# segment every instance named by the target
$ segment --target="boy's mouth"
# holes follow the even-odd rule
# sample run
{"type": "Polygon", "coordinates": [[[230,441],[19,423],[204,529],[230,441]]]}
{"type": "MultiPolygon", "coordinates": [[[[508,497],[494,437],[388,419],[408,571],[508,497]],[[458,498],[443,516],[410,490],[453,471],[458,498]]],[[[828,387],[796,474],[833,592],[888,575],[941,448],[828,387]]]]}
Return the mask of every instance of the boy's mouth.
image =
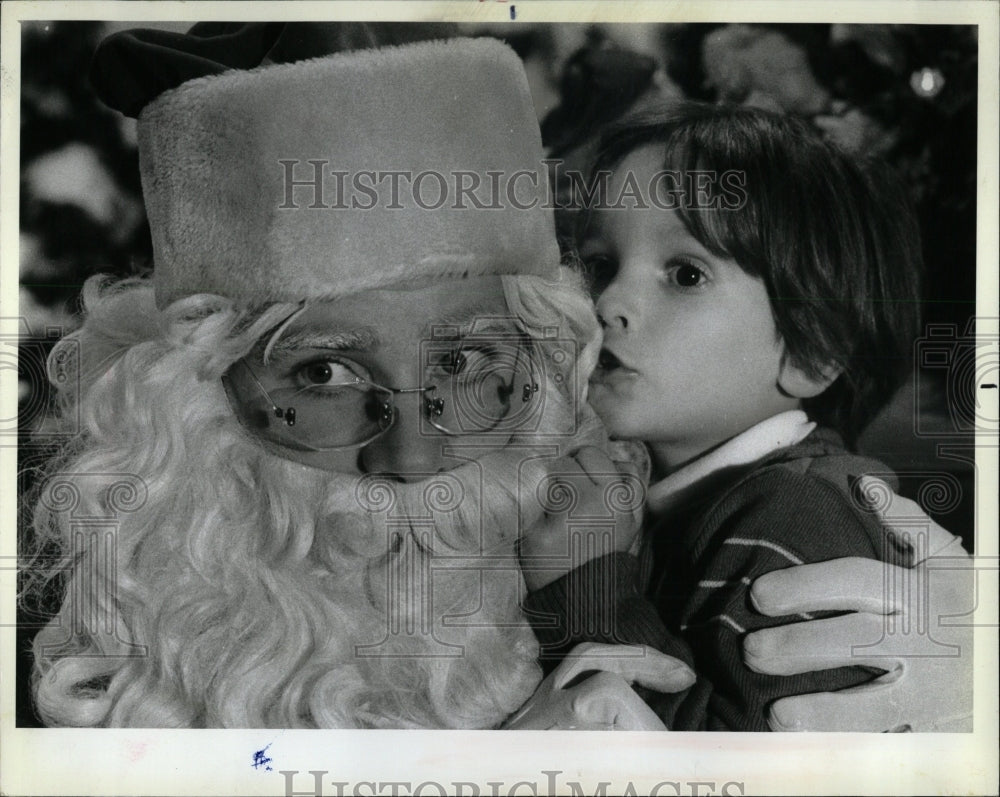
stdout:
{"type": "Polygon", "coordinates": [[[602,348],[599,354],[598,363],[598,368],[607,371],[614,370],[623,366],[621,360],[612,352],[606,348],[602,348]]]}
{"type": "Polygon", "coordinates": [[[597,367],[591,377],[591,381],[603,381],[615,378],[621,378],[631,376],[635,376],[637,372],[624,363],[616,354],[606,347],[601,349],[598,359],[597,367]]]}

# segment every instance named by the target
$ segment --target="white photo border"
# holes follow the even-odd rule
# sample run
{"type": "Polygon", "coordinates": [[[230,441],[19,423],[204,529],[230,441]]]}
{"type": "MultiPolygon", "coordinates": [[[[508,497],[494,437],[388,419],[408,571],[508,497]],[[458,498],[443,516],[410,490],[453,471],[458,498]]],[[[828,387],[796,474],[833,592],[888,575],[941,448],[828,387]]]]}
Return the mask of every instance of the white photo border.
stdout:
{"type": "MultiPolygon", "coordinates": [[[[314,794],[314,772],[322,772],[323,794],[393,794],[390,783],[409,784],[410,794],[421,784],[440,784],[447,793],[512,794],[572,793],[576,782],[589,794],[606,782],[606,793],[649,793],[658,783],[660,794],[866,794],[997,793],[997,708],[997,440],[977,447],[976,542],[982,577],[975,649],[976,731],[971,734],[801,734],[584,733],[395,731],[28,729],[15,727],[14,697],[16,554],[16,449],[0,447],[2,556],[0,599],[2,710],[0,717],[0,792],[6,794],[267,795],[288,793],[285,772],[296,772],[290,786],[294,794],[314,794]],[[251,766],[254,752],[266,749],[271,771],[251,766]]],[[[453,21],[518,25],[527,22],[830,22],[979,25],[977,316],[998,316],[998,55],[1000,4],[993,2],[842,0],[831,2],[567,2],[563,0],[461,0],[454,2],[5,2],[2,7],[2,86],[0,198],[0,318],[18,318],[18,178],[21,21],[60,19],[124,21],[282,20],[453,21]]],[[[7,419],[17,415],[16,383],[5,374],[0,389],[0,413],[7,419]]],[[[424,785],[423,794],[443,793],[434,785],[424,785]]]]}

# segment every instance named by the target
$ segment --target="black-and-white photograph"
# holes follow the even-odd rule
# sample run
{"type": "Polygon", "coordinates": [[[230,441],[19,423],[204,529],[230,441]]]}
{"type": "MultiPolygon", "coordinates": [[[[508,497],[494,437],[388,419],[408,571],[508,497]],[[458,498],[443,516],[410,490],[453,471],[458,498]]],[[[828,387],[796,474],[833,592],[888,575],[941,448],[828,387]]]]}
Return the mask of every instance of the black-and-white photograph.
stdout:
{"type": "MultiPolygon", "coordinates": [[[[996,479],[1000,322],[996,308],[996,142],[983,141],[995,105],[996,5],[954,4],[965,17],[863,21],[836,17],[774,21],[576,19],[566,2],[557,23],[512,0],[393,19],[397,11],[298,20],[294,3],[270,3],[274,14],[220,18],[217,3],[176,18],[144,3],[133,13],[58,18],[63,7],[5,5],[3,237],[5,390],[17,379],[16,419],[5,422],[5,527],[4,728],[27,758],[51,729],[144,729],[121,742],[119,767],[143,767],[151,730],[260,729],[238,770],[264,794],[773,793],[775,781],[713,766],[703,782],[656,771],[655,756],[760,743],[764,760],[804,738],[846,747],[839,790],[788,779],[788,791],[912,793],[995,788],[996,749],[978,742],[995,720],[996,624],[996,479]],[[432,776],[361,779],[284,754],[285,731],[514,731],[468,737],[471,749],[602,749],[623,759],[602,788],[592,768],[439,763],[432,776]],[[913,771],[926,755],[957,756],[982,766],[951,781],[913,771]],[[890,775],[850,762],[885,744],[906,772],[890,775]],[[973,683],[982,667],[993,668],[991,692],[973,683]]],[[[227,780],[199,788],[168,773],[142,793],[215,793],[227,780]]],[[[73,793],[141,793],[114,779],[73,793]]],[[[57,793],[20,775],[12,794],[57,793]]],[[[350,744],[385,746],[384,736],[357,733],[350,744]]]]}

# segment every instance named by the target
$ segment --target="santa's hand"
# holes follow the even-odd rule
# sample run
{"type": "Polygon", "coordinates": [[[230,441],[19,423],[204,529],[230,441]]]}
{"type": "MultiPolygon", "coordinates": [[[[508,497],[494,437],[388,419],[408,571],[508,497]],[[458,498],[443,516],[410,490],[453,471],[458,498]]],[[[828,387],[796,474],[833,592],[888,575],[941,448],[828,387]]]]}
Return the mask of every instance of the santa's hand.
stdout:
{"type": "Polygon", "coordinates": [[[551,674],[543,681],[534,694],[504,725],[504,729],[519,730],[664,730],[665,726],[631,687],[632,682],[659,692],[677,692],[691,686],[696,678],[692,670],[679,660],[642,645],[626,646],[591,643],[583,643],[576,646],[551,674]]]}
{"type": "Polygon", "coordinates": [[[870,559],[851,558],[794,567],[764,575],[755,581],[751,594],[756,609],[772,617],[827,609],[856,613],[756,631],[747,636],[744,647],[747,665],[759,673],[790,675],[844,666],[865,665],[888,670],[872,683],[834,693],[823,693],[784,698],[772,705],[770,723],[773,730],[855,731],[967,731],[972,729],[972,613],[975,603],[975,576],[971,559],[958,540],[928,518],[916,503],[890,493],[888,486],[871,478],[861,484],[866,494],[880,493],[891,496],[880,511],[887,532],[910,545],[916,565],[905,569],[870,559]]]}
{"type": "Polygon", "coordinates": [[[538,488],[536,496],[543,510],[542,518],[525,530],[519,543],[522,572],[529,591],[537,590],[590,560],[612,552],[630,550],[637,541],[645,495],[643,482],[634,463],[614,461],[598,447],[588,446],[569,456],[555,460],[548,466],[548,473],[538,488]],[[587,519],[585,523],[575,523],[573,519],[587,519]]]}

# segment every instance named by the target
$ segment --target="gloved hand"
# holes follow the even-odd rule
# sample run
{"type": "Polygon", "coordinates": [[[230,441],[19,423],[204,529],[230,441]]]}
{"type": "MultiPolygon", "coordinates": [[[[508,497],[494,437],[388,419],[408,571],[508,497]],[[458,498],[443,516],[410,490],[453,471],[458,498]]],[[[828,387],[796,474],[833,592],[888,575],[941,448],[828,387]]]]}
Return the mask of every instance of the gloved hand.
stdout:
{"type": "Polygon", "coordinates": [[[679,660],[642,645],[629,646],[588,643],[577,645],[549,676],[542,682],[534,694],[504,725],[503,729],[520,730],[666,730],[655,713],[629,686],[634,683],[662,692],[677,692],[691,686],[696,678],[693,671],[679,660]],[[577,677],[595,672],[580,683],[572,683],[577,677]]]}
{"type": "Polygon", "coordinates": [[[748,667],[763,674],[788,675],[849,665],[868,665],[889,671],[871,683],[834,693],[821,693],[780,699],[771,707],[771,730],[854,731],[972,731],[973,634],[972,612],[976,604],[974,562],[957,539],[931,520],[916,503],[893,494],[885,483],[866,477],[860,484],[865,495],[888,496],[879,509],[885,532],[912,539],[914,567],[902,568],[870,559],[850,558],[788,568],[758,577],[750,593],[756,609],[771,617],[821,610],[849,611],[853,614],[760,630],[748,635],[743,646],[748,667]]]}

